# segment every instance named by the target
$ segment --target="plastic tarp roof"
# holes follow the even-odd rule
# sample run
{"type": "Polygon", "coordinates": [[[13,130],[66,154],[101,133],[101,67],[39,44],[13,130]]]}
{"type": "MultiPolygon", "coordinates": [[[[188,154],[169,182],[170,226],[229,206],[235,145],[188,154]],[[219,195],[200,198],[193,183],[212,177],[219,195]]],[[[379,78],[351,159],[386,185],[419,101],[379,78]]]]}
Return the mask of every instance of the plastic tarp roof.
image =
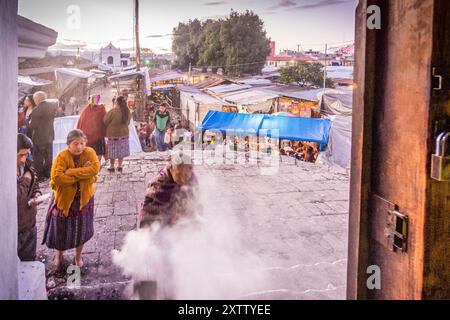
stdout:
{"type": "Polygon", "coordinates": [[[294,117],[277,116],[257,114],[228,113],[216,111],[209,111],[202,122],[201,126],[203,130],[207,130],[225,132],[228,130],[238,134],[251,134],[270,135],[275,138],[291,140],[306,141],[315,142],[323,144],[327,144],[331,125],[330,119],[321,119],[294,117]]]}
{"type": "Polygon", "coordinates": [[[321,153],[318,160],[319,162],[349,170],[351,162],[352,127],[352,116],[345,116],[339,115],[330,117],[332,122],[330,133],[329,143],[325,152],[321,153]]]}
{"type": "MultiPolygon", "coordinates": [[[[66,139],[68,134],[71,130],[76,129],[77,124],[80,116],[69,116],[65,117],[55,118],[54,123],[54,127],[55,137],[53,143],[53,159],[55,159],[58,153],[68,146],[66,144],[66,139]]],[[[142,152],[142,148],[139,139],[138,135],[135,128],[133,120],[132,119],[129,126],[130,132],[129,138],[130,146],[130,153],[133,154],[137,153],[142,152]]]]}
{"type": "Polygon", "coordinates": [[[201,125],[202,130],[207,130],[224,132],[231,131],[237,134],[254,134],[254,135],[258,132],[265,115],[261,114],[251,114],[233,113],[229,113],[209,110],[202,122],[201,125]]]}
{"type": "Polygon", "coordinates": [[[47,85],[52,84],[52,81],[44,80],[29,76],[23,76],[19,75],[18,78],[18,85],[19,99],[24,96],[30,93],[32,89],[33,88],[47,85]]]}
{"type": "Polygon", "coordinates": [[[235,103],[241,105],[251,105],[266,101],[272,99],[276,98],[279,96],[277,93],[252,89],[243,91],[230,93],[222,95],[222,98],[230,102],[235,103]]]}
{"type": "Polygon", "coordinates": [[[323,89],[311,89],[307,90],[291,91],[284,90],[281,88],[277,88],[275,85],[274,87],[270,87],[262,88],[261,89],[268,92],[276,93],[280,96],[283,96],[298,99],[315,102],[319,101],[319,96],[323,93],[323,89]]]}
{"type": "Polygon", "coordinates": [[[18,75],[18,84],[24,85],[35,86],[41,86],[48,85],[52,83],[52,81],[46,80],[41,79],[29,76],[24,76],[18,75]]]}
{"type": "Polygon", "coordinates": [[[87,71],[79,69],[73,68],[56,68],[55,71],[56,75],[65,75],[77,78],[86,79],[91,77],[95,77],[95,74],[92,72],[87,71]]]}
{"type": "Polygon", "coordinates": [[[321,98],[321,113],[328,115],[339,115],[352,116],[352,105],[353,95],[351,91],[347,92],[337,93],[325,93],[321,98]]]}
{"type": "Polygon", "coordinates": [[[81,80],[85,79],[89,82],[93,81],[98,77],[94,73],[83,70],[74,68],[56,68],[55,71],[55,77],[58,90],[60,95],[62,95],[69,90],[75,87],[79,84],[81,80]]]}
{"type": "Polygon", "coordinates": [[[317,143],[326,144],[328,143],[329,133],[331,125],[331,121],[328,119],[306,118],[298,117],[276,116],[266,115],[261,126],[261,130],[266,130],[271,132],[272,136],[277,137],[278,135],[280,139],[304,141],[317,142],[317,143]]]}
{"type": "Polygon", "coordinates": [[[145,87],[147,96],[151,95],[150,81],[149,70],[147,67],[142,67],[139,72],[135,69],[130,70],[122,72],[116,75],[114,75],[108,78],[110,80],[114,80],[122,82],[126,82],[133,81],[140,75],[140,76],[144,76],[145,80],[145,87]]]}
{"type": "Polygon", "coordinates": [[[232,84],[221,85],[217,86],[208,88],[207,90],[218,95],[224,94],[230,92],[248,89],[252,88],[252,86],[251,85],[235,84],[234,83],[232,84]]]}
{"type": "Polygon", "coordinates": [[[143,76],[145,75],[145,70],[143,69],[139,70],[141,71],[136,71],[134,68],[134,70],[130,70],[122,72],[118,73],[120,74],[114,75],[109,77],[109,80],[123,80],[134,79],[138,76],[140,75],[143,76]]]}

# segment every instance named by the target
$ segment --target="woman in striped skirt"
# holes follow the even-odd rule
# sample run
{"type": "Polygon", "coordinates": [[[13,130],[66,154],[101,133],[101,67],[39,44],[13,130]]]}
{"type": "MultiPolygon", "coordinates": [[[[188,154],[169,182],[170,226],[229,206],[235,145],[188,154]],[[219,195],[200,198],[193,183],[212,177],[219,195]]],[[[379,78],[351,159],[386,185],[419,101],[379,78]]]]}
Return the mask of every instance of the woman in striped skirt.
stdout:
{"type": "Polygon", "coordinates": [[[74,262],[78,267],[83,268],[82,252],[84,244],[91,239],[94,233],[94,187],[100,167],[99,161],[95,151],[91,147],[86,147],[87,139],[84,133],[77,129],[69,133],[67,139],[67,148],[59,153],[52,165],[50,185],[53,191],[53,198],[48,210],[43,241],[49,249],[57,249],[54,261],[56,271],[60,271],[63,258],[63,254],[65,250],[76,248],[74,262]]]}
{"type": "Polygon", "coordinates": [[[118,159],[118,171],[122,172],[122,167],[123,159],[130,155],[129,138],[129,126],[131,119],[131,113],[127,105],[125,97],[121,96],[114,100],[114,107],[104,116],[104,122],[106,126],[107,146],[107,155],[110,161],[110,166],[108,169],[109,172],[115,172],[115,160],[118,159]]]}

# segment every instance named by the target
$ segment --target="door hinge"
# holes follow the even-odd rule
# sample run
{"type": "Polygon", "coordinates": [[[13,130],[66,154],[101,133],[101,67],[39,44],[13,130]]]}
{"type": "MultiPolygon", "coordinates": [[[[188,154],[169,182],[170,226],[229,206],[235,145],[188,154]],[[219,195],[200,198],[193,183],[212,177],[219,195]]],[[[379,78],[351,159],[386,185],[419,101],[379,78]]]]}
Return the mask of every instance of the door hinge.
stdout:
{"type": "Polygon", "coordinates": [[[437,90],[442,90],[443,77],[439,69],[435,67],[433,67],[432,71],[432,75],[435,81],[436,79],[437,81],[437,85],[436,87],[433,83],[433,90],[439,91],[437,90]]]}

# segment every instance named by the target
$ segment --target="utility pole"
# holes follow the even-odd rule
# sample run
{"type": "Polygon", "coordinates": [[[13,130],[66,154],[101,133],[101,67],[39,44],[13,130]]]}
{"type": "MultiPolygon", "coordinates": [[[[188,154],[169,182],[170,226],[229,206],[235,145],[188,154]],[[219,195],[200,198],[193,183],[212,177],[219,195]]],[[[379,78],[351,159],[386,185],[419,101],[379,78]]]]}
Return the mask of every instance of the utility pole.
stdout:
{"type": "Polygon", "coordinates": [[[188,79],[189,83],[190,84],[191,84],[192,70],[192,64],[190,61],[189,66],[189,74],[188,72],[189,76],[188,74],[189,80],[188,79]]]}
{"type": "Polygon", "coordinates": [[[77,50],[76,59],[76,68],[79,68],[80,52],[80,48],[78,46],[77,50]]]}
{"type": "Polygon", "coordinates": [[[324,77],[323,88],[325,93],[326,86],[326,82],[327,70],[326,72],[327,64],[327,56],[328,46],[329,45],[325,44],[325,60],[324,73],[324,77]]]}
{"type": "Polygon", "coordinates": [[[300,56],[300,44],[297,44],[297,56],[300,56]]]}
{"type": "Polygon", "coordinates": [[[140,50],[139,31],[139,0],[135,0],[135,31],[136,51],[136,70],[139,71],[140,71],[141,59],[140,54],[140,50]]]}

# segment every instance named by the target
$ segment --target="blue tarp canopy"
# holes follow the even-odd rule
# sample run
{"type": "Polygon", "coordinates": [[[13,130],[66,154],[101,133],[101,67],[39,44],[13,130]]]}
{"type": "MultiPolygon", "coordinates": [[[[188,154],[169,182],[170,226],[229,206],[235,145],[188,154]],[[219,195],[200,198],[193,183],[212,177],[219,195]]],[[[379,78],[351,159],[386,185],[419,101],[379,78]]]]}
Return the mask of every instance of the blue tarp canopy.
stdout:
{"type": "Polygon", "coordinates": [[[306,118],[298,117],[276,116],[259,114],[228,113],[216,111],[209,111],[202,122],[201,126],[204,131],[208,130],[221,132],[232,131],[236,134],[258,134],[262,136],[270,135],[275,138],[290,140],[307,141],[328,144],[329,133],[331,125],[331,121],[327,119],[306,118]]]}
{"type": "Polygon", "coordinates": [[[227,131],[232,131],[236,134],[256,134],[264,118],[264,114],[248,114],[232,113],[213,111],[209,110],[207,114],[203,120],[201,125],[203,130],[219,131],[224,133],[227,131]]]}
{"type": "Polygon", "coordinates": [[[275,137],[278,135],[280,139],[306,141],[315,142],[323,144],[327,144],[331,125],[331,121],[328,119],[307,118],[299,117],[277,116],[265,115],[263,122],[260,129],[260,134],[265,135],[265,129],[267,133],[275,137]],[[277,132],[273,130],[279,130],[277,132]]]}

